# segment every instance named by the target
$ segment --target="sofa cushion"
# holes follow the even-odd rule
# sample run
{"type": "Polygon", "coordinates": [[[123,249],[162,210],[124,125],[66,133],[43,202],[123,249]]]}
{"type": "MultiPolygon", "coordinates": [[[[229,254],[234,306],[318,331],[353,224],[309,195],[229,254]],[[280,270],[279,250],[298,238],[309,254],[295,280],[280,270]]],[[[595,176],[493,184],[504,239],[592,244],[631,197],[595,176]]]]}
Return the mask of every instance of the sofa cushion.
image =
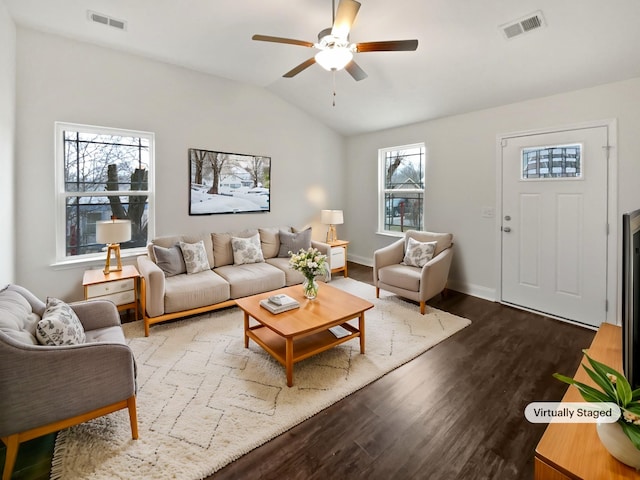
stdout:
{"type": "Polygon", "coordinates": [[[427,242],[420,242],[412,238],[409,237],[403,263],[407,265],[421,268],[433,258],[435,249],[437,245],[437,241],[427,242]]]}
{"type": "Polygon", "coordinates": [[[287,232],[291,232],[291,227],[269,227],[267,228],[259,228],[258,231],[259,231],[263,256],[266,259],[277,257],[279,252],[280,244],[279,231],[282,230],[287,232]]]}
{"type": "Polygon", "coordinates": [[[451,247],[452,243],[453,235],[449,233],[438,233],[412,230],[408,230],[405,234],[405,251],[407,249],[409,238],[413,238],[420,242],[429,242],[436,241],[437,245],[434,252],[434,257],[438,255],[447,248],[451,247]]]}
{"type": "Polygon", "coordinates": [[[311,235],[312,231],[310,227],[300,232],[292,233],[284,231],[279,231],[280,243],[280,247],[278,257],[283,258],[290,256],[290,252],[295,253],[302,249],[307,250],[311,247],[311,235]]]}
{"type": "Polygon", "coordinates": [[[174,245],[178,245],[180,241],[184,241],[183,240],[182,236],[173,235],[171,236],[166,236],[154,238],[147,246],[147,252],[149,256],[154,263],[157,263],[157,259],[154,252],[153,246],[156,245],[165,248],[169,248],[174,245]]]}
{"type": "Polygon", "coordinates": [[[127,344],[122,327],[118,326],[116,327],[105,327],[87,331],[85,332],[86,336],[85,344],[86,343],[105,342],[127,344]]]}
{"type": "Polygon", "coordinates": [[[14,291],[5,289],[0,292],[0,330],[13,339],[19,342],[32,345],[37,345],[38,343],[35,333],[37,323],[40,321],[40,316],[33,312],[30,304],[22,295],[14,291]]]}
{"type": "Polygon", "coordinates": [[[212,233],[211,235],[213,247],[214,263],[214,267],[219,267],[233,264],[234,262],[233,251],[231,241],[231,237],[245,238],[254,236],[258,231],[254,229],[250,229],[244,231],[232,233],[212,233]]]}
{"type": "Polygon", "coordinates": [[[230,294],[231,298],[239,298],[280,288],[285,287],[285,275],[283,271],[265,262],[258,263],[218,267],[214,270],[230,284],[230,294]]]}
{"type": "Polygon", "coordinates": [[[151,243],[147,245],[148,255],[155,264],[157,260],[154,254],[152,246],[157,245],[165,248],[169,248],[174,245],[179,244],[180,240],[186,243],[196,243],[201,240],[203,241],[207,255],[208,261],[211,268],[213,268],[214,264],[213,248],[211,236],[210,234],[203,234],[199,235],[176,235],[157,237],[151,241],[151,243]]]}
{"type": "Polygon", "coordinates": [[[274,266],[283,271],[285,275],[285,285],[288,286],[300,284],[304,281],[304,276],[300,272],[295,270],[291,268],[289,262],[289,258],[281,258],[277,257],[275,258],[271,258],[264,260],[269,264],[274,266]]]}
{"type": "Polygon", "coordinates": [[[86,338],[84,329],[79,319],[71,307],[64,302],[56,298],[48,297],[45,311],[42,318],[36,325],[36,336],[40,344],[54,346],[83,344],[86,338]]]}
{"type": "Polygon", "coordinates": [[[207,256],[203,240],[201,240],[196,243],[191,243],[181,242],[179,243],[184,259],[187,274],[193,274],[209,270],[211,269],[207,256]]]}
{"type": "Polygon", "coordinates": [[[394,264],[378,269],[378,278],[380,282],[414,292],[418,292],[420,287],[421,269],[417,267],[399,264],[394,264]]]}
{"type": "Polygon", "coordinates": [[[177,244],[169,248],[165,248],[158,245],[152,245],[154,254],[156,259],[156,263],[164,272],[165,276],[169,277],[174,275],[186,273],[187,271],[183,255],[180,246],[177,244]]]}
{"type": "Polygon", "coordinates": [[[263,262],[264,261],[259,234],[257,232],[254,236],[246,238],[238,237],[232,237],[232,247],[234,259],[234,265],[238,265],[263,262]]]}
{"type": "Polygon", "coordinates": [[[230,296],[229,284],[222,278],[211,270],[207,270],[196,274],[188,275],[179,275],[166,278],[164,304],[165,313],[172,313],[215,304],[228,300],[230,296]]]}

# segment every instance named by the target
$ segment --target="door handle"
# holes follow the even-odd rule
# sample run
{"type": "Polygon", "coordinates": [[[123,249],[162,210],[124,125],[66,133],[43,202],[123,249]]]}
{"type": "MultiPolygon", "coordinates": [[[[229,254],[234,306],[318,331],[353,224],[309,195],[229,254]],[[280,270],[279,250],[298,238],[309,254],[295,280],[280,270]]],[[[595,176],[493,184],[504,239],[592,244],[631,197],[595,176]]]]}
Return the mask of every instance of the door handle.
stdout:
{"type": "Polygon", "coordinates": [[[503,230],[506,234],[507,233],[511,232],[511,228],[509,227],[504,227],[503,230]]]}

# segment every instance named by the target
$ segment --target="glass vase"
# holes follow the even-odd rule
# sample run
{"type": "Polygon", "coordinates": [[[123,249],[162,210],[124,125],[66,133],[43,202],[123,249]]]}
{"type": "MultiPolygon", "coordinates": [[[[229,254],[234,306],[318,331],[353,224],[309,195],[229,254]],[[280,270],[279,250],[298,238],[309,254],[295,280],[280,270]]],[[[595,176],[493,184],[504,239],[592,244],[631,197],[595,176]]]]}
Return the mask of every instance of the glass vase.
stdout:
{"type": "Polygon", "coordinates": [[[318,293],[319,286],[314,277],[305,277],[303,284],[303,289],[304,295],[308,300],[313,300],[317,297],[318,293]]]}

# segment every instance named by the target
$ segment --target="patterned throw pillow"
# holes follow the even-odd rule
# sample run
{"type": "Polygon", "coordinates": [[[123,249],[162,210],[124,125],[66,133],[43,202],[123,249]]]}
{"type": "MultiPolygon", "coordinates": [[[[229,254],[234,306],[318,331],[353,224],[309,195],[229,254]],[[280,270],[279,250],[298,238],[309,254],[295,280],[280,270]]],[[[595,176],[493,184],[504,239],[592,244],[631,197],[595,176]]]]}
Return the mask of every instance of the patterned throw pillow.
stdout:
{"type": "Polygon", "coordinates": [[[411,266],[422,268],[426,263],[432,259],[434,254],[437,243],[436,241],[430,242],[420,242],[410,237],[408,240],[408,244],[403,261],[404,264],[411,266]]]}
{"type": "Polygon", "coordinates": [[[36,326],[36,336],[40,344],[53,346],[81,344],[85,342],[86,338],[83,326],[76,314],[70,306],[57,298],[49,297],[47,300],[46,308],[41,319],[36,326]]]}
{"type": "Polygon", "coordinates": [[[179,243],[183,256],[186,267],[187,274],[192,274],[212,269],[210,268],[204,244],[202,240],[193,244],[182,242],[179,243]]]}
{"type": "Polygon", "coordinates": [[[234,264],[237,265],[265,262],[261,248],[260,236],[257,234],[249,238],[233,237],[231,238],[234,260],[234,264]]]}

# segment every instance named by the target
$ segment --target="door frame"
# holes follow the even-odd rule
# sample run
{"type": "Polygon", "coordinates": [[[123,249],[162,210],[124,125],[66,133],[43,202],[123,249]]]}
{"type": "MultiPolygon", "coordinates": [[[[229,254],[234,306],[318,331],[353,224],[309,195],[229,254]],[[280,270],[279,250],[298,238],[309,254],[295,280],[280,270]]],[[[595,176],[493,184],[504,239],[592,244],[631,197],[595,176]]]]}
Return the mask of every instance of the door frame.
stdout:
{"type": "MultiPolygon", "coordinates": [[[[503,163],[502,154],[503,142],[512,138],[544,134],[559,133],[566,131],[602,127],[607,129],[608,154],[607,179],[607,219],[608,233],[607,237],[606,298],[607,303],[606,322],[618,325],[621,307],[618,294],[620,282],[619,275],[621,261],[618,254],[619,248],[618,243],[620,224],[618,217],[617,196],[618,198],[617,119],[613,118],[552,127],[505,133],[496,136],[496,228],[496,301],[502,303],[502,225],[503,163]]],[[[570,323],[575,323],[563,318],[554,317],[570,323]]],[[[582,326],[587,325],[576,323],[582,326]]]]}

